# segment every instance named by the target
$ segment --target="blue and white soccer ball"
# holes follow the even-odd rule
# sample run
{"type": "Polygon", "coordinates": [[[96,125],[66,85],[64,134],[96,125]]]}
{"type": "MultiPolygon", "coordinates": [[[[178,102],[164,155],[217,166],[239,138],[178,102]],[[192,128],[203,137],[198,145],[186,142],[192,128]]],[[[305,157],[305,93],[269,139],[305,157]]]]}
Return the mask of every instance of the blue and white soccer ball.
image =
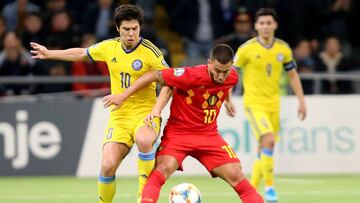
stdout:
{"type": "Polygon", "coordinates": [[[201,194],[199,190],[193,184],[189,183],[180,183],[182,184],[175,185],[171,190],[169,196],[169,203],[201,203],[201,194]]]}

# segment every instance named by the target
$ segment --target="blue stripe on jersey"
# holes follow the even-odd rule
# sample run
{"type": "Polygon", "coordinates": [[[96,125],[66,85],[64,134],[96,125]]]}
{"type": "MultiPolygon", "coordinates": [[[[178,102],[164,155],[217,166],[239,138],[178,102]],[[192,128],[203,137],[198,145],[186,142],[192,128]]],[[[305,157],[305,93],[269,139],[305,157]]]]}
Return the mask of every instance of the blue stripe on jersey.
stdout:
{"type": "Polygon", "coordinates": [[[139,159],[144,160],[151,160],[155,159],[155,151],[153,150],[151,151],[146,153],[138,152],[138,155],[139,159]]]}
{"type": "Polygon", "coordinates": [[[91,56],[89,52],[89,47],[88,49],[87,47],[86,52],[88,56],[92,62],[95,62],[91,56]]]}
{"type": "Polygon", "coordinates": [[[99,182],[106,183],[110,183],[114,181],[115,180],[115,176],[106,177],[106,176],[99,175],[99,179],[98,177],[99,182]]]}
{"type": "Polygon", "coordinates": [[[297,67],[297,65],[295,61],[291,61],[289,62],[284,64],[285,70],[288,71],[289,71],[297,67]]]}
{"type": "Polygon", "coordinates": [[[268,156],[273,156],[273,150],[271,150],[266,148],[262,148],[261,150],[262,154],[264,154],[268,156]]]}

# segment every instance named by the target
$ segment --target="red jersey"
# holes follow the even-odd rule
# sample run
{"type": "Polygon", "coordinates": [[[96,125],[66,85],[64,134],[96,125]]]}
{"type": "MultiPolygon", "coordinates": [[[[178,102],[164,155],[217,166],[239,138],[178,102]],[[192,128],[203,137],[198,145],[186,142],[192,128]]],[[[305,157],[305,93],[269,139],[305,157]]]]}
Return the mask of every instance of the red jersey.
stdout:
{"type": "Polygon", "coordinates": [[[207,70],[207,65],[199,65],[194,67],[176,68],[171,68],[162,70],[162,76],[167,86],[173,87],[173,97],[170,109],[170,116],[166,126],[167,130],[175,131],[179,133],[189,134],[189,133],[213,134],[217,132],[217,124],[216,120],[219,114],[221,106],[228,94],[230,88],[236,84],[238,80],[238,76],[234,68],[232,68],[230,74],[223,84],[214,83],[207,70]]]}

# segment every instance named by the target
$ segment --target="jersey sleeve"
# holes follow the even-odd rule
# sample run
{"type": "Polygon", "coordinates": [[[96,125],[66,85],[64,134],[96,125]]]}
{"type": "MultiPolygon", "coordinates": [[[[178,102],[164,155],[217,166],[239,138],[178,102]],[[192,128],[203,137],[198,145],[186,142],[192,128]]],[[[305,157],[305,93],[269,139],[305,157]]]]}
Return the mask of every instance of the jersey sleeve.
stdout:
{"type": "Polygon", "coordinates": [[[237,68],[241,68],[245,66],[246,60],[246,51],[245,46],[240,46],[236,52],[235,54],[234,61],[234,66],[237,68]]]}
{"type": "Polygon", "coordinates": [[[190,87],[189,85],[193,83],[191,76],[190,78],[189,68],[186,68],[183,67],[179,68],[171,68],[163,69],[162,72],[162,76],[164,80],[166,85],[169,86],[174,87],[185,90],[189,89],[190,87]]]}
{"type": "Polygon", "coordinates": [[[151,70],[161,70],[166,68],[169,67],[165,60],[163,55],[160,49],[147,39],[143,39],[141,42],[142,45],[147,48],[148,52],[148,56],[150,57],[150,66],[151,70]]]}
{"type": "Polygon", "coordinates": [[[110,44],[110,40],[105,40],[103,41],[98,43],[91,46],[86,49],[88,57],[94,62],[95,61],[106,61],[106,57],[107,57],[106,51],[110,44]]]}
{"type": "Polygon", "coordinates": [[[164,58],[162,54],[158,57],[157,58],[154,54],[151,64],[151,69],[154,70],[162,70],[169,67],[164,58]]]}
{"type": "Polygon", "coordinates": [[[287,46],[286,48],[284,61],[283,65],[286,71],[289,71],[297,67],[297,65],[295,59],[293,58],[293,54],[291,48],[287,46]]]}

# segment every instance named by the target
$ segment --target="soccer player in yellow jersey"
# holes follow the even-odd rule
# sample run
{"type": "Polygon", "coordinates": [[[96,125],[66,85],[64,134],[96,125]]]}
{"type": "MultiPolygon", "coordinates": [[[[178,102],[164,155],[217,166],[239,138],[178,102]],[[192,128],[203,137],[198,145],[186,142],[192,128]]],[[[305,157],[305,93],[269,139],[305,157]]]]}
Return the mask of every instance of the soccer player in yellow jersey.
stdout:
{"type": "MultiPolygon", "coordinates": [[[[143,20],[143,13],[142,9],[136,6],[127,4],[116,8],[114,15],[114,20],[120,37],[103,41],[88,48],[74,48],[63,50],[49,50],[45,47],[36,43],[31,43],[32,48],[33,58],[40,59],[49,59],[69,61],[83,61],[87,60],[96,61],[106,61],[109,70],[111,82],[111,94],[119,94],[123,92],[142,75],[152,70],[159,70],[164,69],[167,65],[160,50],[149,41],[140,37],[140,30],[143,20]]],[[[154,166],[154,162],[155,152],[152,145],[156,141],[160,127],[160,118],[156,118],[148,123],[144,123],[144,118],[151,112],[156,100],[155,83],[152,83],[141,90],[132,96],[122,106],[111,112],[110,117],[103,141],[101,170],[98,181],[99,203],[112,203],[116,188],[115,174],[118,167],[129,151],[135,141],[139,150],[138,160],[139,176],[139,189],[138,194],[141,198],[141,192],[146,181],[154,166]]],[[[167,88],[163,88],[159,94],[169,93],[171,90],[167,88]]]]}
{"type": "Polygon", "coordinates": [[[242,69],[243,76],[244,100],[245,114],[250,124],[258,142],[258,155],[253,165],[251,181],[254,187],[258,187],[260,179],[263,178],[265,187],[265,199],[269,202],[277,202],[277,196],[274,187],[274,176],[273,169],[274,167],[273,154],[275,143],[277,139],[280,126],[279,112],[280,108],[279,82],[282,70],[287,71],[292,88],[299,101],[298,115],[301,120],[305,119],[306,115],[306,108],[304,96],[301,83],[296,68],[296,63],[293,58],[291,49],[285,41],[275,38],[274,34],[277,27],[276,14],[274,10],[269,8],[260,8],[255,15],[255,26],[258,36],[248,41],[238,48],[233,65],[242,69]]]}

